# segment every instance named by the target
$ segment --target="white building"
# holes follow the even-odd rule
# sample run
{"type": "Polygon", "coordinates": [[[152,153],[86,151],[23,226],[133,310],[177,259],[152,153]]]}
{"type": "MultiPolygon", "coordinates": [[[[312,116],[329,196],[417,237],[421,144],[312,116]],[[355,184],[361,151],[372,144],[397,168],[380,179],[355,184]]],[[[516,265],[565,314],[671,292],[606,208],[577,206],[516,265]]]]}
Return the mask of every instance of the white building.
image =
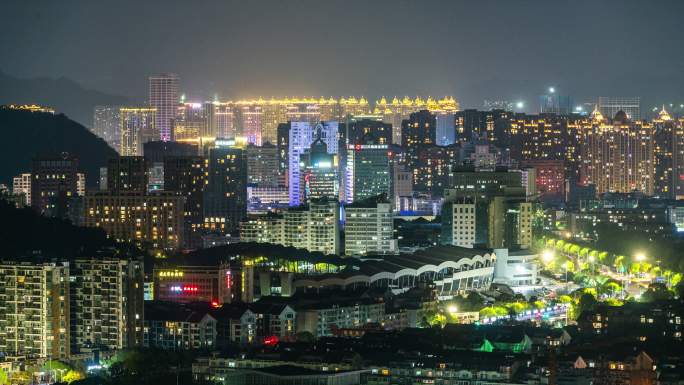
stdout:
{"type": "Polygon", "coordinates": [[[536,285],[539,267],[538,262],[538,255],[529,250],[511,251],[507,249],[495,249],[494,251],[497,257],[496,260],[494,275],[494,282],[507,284],[513,288],[517,287],[532,286],[536,285]]]}
{"type": "Polygon", "coordinates": [[[179,82],[179,77],[175,74],[162,74],[154,75],[149,77],[149,105],[156,109],[155,123],[156,129],[159,134],[158,140],[169,141],[173,139],[172,126],[172,121],[176,118],[177,106],[179,102],[178,92],[179,82]]]}
{"type": "Polygon", "coordinates": [[[31,203],[31,173],[24,173],[20,175],[13,178],[13,183],[12,194],[17,195],[24,194],[24,202],[27,206],[31,203]]]}
{"type": "MultiPolygon", "coordinates": [[[[476,204],[469,200],[460,200],[458,201],[446,204],[451,205],[450,213],[452,216],[450,234],[451,232],[451,245],[469,248],[473,248],[476,242],[476,224],[477,220],[476,211],[476,204]]],[[[445,210],[443,215],[448,215],[450,210],[445,210]]]]}
{"type": "Polygon", "coordinates": [[[240,223],[240,238],[242,242],[254,242],[278,244],[320,252],[327,254],[338,254],[340,249],[339,232],[339,204],[335,201],[314,201],[307,205],[289,209],[283,212],[282,216],[272,216],[264,215],[252,217],[240,223]]]}
{"type": "Polygon", "coordinates": [[[378,203],[373,205],[353,204],[345,208],[345,254],[351,256],[361,256],[371,254],[395,254],[398,250],[397,240],[393,238],[393,222],[392,207],[390,203],[378,203]]]}

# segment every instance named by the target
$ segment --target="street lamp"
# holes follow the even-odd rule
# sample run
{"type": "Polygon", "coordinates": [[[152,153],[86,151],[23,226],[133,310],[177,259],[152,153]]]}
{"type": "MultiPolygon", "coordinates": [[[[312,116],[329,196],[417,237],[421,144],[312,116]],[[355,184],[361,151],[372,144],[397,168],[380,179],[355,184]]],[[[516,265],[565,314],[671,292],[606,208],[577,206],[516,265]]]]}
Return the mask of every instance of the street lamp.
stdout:
{"type": "Polygon", "coordinates": [[[549,250],[547,249],[542,252],[542,260],[545,264],[549,264],[554,258],[554,254],[552,250],[549,250]]]}
{"type": "Polygon", "coordinates": [[[643,253],[639,253],[635,255],[635,259],[639,262],[645,261],[646,257],[643,253]]]}
{"type": "Polygon", "coordinates": [[[448,312],[453,315],[453,314],[457,313],[458,310],[456,306],[454,305],[449,305],[447,309],[448,312]]]}

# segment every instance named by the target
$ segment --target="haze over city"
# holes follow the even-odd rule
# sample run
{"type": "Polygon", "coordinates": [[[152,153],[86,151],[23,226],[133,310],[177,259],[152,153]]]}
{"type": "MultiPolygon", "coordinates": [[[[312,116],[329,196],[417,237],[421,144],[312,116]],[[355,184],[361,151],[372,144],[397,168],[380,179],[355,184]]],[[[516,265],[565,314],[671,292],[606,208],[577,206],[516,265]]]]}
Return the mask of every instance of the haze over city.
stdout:
{"type": "Polygon", "coordinates": [[[684,86],[684,53],[678,48],[682,33],[679,16],[684,10],[681,1],[577,1],[561,2],[537,1],[355,1],[333,2],[305,1],[215,1],[198,3],[181,1],[51,2],[7,2],[0,17],[3,32],[0,38],[0,70],[18,77],[67,77],[94,89],[143,101],[147,92],[143,81],[150,72],[173,72],[181,75],[185,91],[191,99],[266,97],[363,95],[371,99],[395,95],[457,95],[463,106],[478,108],[484,99],[526,100],[528,112],[536,111],[536,97],[550,85],[580,101],[592,101],[598,96],[638,94],[647,105],[684,102],[679,92],[684,86]]]}

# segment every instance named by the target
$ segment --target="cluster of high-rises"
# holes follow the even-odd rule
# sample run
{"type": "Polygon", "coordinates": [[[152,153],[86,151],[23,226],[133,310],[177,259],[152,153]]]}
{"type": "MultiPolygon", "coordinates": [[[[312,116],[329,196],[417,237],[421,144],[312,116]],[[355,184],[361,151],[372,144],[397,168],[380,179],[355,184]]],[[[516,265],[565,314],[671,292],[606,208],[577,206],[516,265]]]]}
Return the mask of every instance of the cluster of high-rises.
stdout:
{"type": "Polygon", "coordinates": [[[539,202],[556,205],[573,204],[605,194],[637,192],[672,200],[684,195],[684,120],[674,118],[663,108],[654,120],[640,120],[639,98],[601,98],[590,114],[562,107],[570,103],[554,93],[545,96],[541,114],[531,115],[503,110],[460,110],[454,97],[378,100],[372,106],[365,98],[303,98],[190,103],[179,96],[178,76],[169,74],[149,77],[149,105],[129,107],[96,107],[93,130],[121,153],[100,171],[100,188],[85,192],[85,178],[78,170],[78,160],[67,154],[35,161],[32,172],[15,177],[14,191],[25,195],[26,202],[45,214],[70,218],[77,223],[102,229],[119,241],[135,241],[163,250],[194,249],[239,241],[277,244],[330,254],[356,256],[399,253],[394,219],[441,215],[440,244],[466,247],[529,248],[539,202]]]}
{"type": "Polygon", "coordinates": [[[141,345],[143,336],[143,289],[144,273],[141,260],[104,258],[79,258],[70,262],[46,263],[28,263],[0,262],[0,274],[2,281],[0,288],[0,350],[6,358],[19,359],[30,357],[39,357],[57,359],[66,359],[72,354],[85,353],[103,349],[116,350],[141,345]]]}

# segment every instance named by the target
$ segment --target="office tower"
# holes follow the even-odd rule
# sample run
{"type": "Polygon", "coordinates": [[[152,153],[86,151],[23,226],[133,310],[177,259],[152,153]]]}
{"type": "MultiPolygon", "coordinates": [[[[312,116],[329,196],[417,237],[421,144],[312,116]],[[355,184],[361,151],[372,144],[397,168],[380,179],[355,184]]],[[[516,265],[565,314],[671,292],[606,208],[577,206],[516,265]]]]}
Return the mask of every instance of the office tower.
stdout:
{"type": "Polygon", "coordinates": [[[31,205],[31,173],[23,173],[13,178],[13,182],[12,195],[23,195],[23,201],[25,205],[31,205]]]}
{"type": "Polygon", "coordinates": [[[279,124],[277,130],[277,139],[276,144],[278,155],[278,170],[280,175],[284,176],[284,182],[286,186],[289,184],[289,138],[291,126],[291,122],[279,124]]]}
{"type": "Polygon", "coordinates": [[[332,200],[339,200],[339,168],[337,156],[329,153],[326,143],[319,137],[311,144],[310,149],[301,156],[299,164],[300,179],[299,183],[301,196],[299,197],[300,201],[305,202],[315,199],[328,198],[332,200]]]}
{"type": "Polygon", "coordinates": [[[265,101],[260,99],[259,101],[262,107],[261,124],[261,138],[263,143],[268,142],[275,143],[276,139],[278,125],[288,121],[299,121],[301,120],[291,116],[288,116],[288,105],[281,100],[272,99],[265,101]]]}
{"type": "Polygon", "coordinates": [[[586,128],[580,149],[582,161],[581,184],[595,184],[597,194],[608,192],[630,192],[637,190],[649,195],[653,194],[654,188],[654,167],[655,163],[654,150],[654,128],[651,123],[640,121],[630,121],[625,112],[618,112],[612,122],[602,121],[594,119],[590,126],[586,128]]]}
{"type": "Polygon", "coordinates": [[[165,157],[194,156],[199,154],[198,145],[187,143],[153,141],[152,142],[148,142],[143,145],[143,154],[146,160],[151,164],[164,163],[165,157]]]}
{"type": "Polygon", "coordinates": [[[391,180],[389,152],[388,145],[384,144],[362,144],[353,145],[351,144],[347,146],[347,159],[345,191],[345,201],[349,203],[360,201],[379,195],[383,194],[387,197],[391,196],[391,180]]]}
{"type": "Polygon", "coordinates": [[[277,147],[269,142],[265,142],[262,146],[250,145],[245,148],[245,153],[247,164],[247,180],[248,184],[263,187],[284,185],[284,180],[279,173],[278,156],[278,151],[277,147]]]}
{"type": "Polygon", "coordinates": [[[220,138],[233,138],[237,136],[233,104],[229,103],[213,102],[213,113],[211,116],[210,125],[214,127],[211,130],[214,136],[220,138]]]}
{"type": "Polygon", "coordinates": [[[31,206],[43,215],[52,216],[63,218],[67,216],[69,201],[78,195],[78,159],[66,153],[64,153],[59,156],[44,158],[34,159],[31,173],[32,177],[31,186],[31,206]]]}
{"type": "Polygon", "coordinates": [[[442,196],[443,190],[447,187],[450,168],[457,163],[459,148],[453,145],[452,146],[442,147],[434,145],[419,145],[414,149],[407,150],[406,166],[411,172],[413,176],[413,189],[418,192],[427,193],[434,198],[442,196]]]}
{"type": "Polygon", "coordinates": [[[70,350],[69,267],[64,264],[47,263],[41,264],[11,262],[9,263],[0,263],[0,320],[0,349],[6,356],[17,357],[25,356],[54,359],[69,359],[70,350]]]}
{"type": "Polygon", "coordinates": [[[89,227],[100,227],[112,238],[121,241],[145,243],[155,249],[174,250],[179,248],[183,243],[183,211],[185,199],[172,193],[156,193],[148,195],[143,195],[139,193],[120,193],[99,192],[88,195],[84,198],[85,225],[89,227]]]}
{"type": "Polygon", "coordinates": [[[376,197],[363,201],[353,203],[345,207],[345,238],[344,245],[345,255],[352,256],[359,256],[381,254],[394,254],[398,252],[398,245],[396,240],[393,235],[393,220],[392,207],[391,203],[385,201],[385,197],[380,198],[376,197]]]}
{"type": "Polygon", "coordinates": [[[208,162],[205,158],[197,156],[171,156],[165,157],[163,165],[164,171],[164,190],[185,197],[184,212],[184,247],[189,248],[198,248],[201,244],[201,232],[204,221],[204,194],[205,184],[207,180],[206,174],[208,171],[208,162]]]}
{"type": "Polygon", "coordinates": [[[403,146],[410,149],[422,145],[435,145],[436,129],[436,117],[427,110],[422,110],[411,114],[408,120],[402,121],[402,138],[401,142],[403,146]]]}
{"type": "Polygon", "coordinates": [[[149,105],[156,110],[155,122],[156,132],[159,134],[158,139],[162,141],[168,141],[172,140],[172,122],[175,117],[177,105],[179,100],[179,77],[175,74],[168,73],[155,75],[149,77],[149,105]]]}
{"type": "Polygon", "coordinates": [[[95,106],[94,111],[92,131],[98,136],[106,141],[114,150],[119,151],[121,138],[120,110],[120,106],[95,106]]]}
{"type": "Polygon", "coordinates": [[[636,121],[641,119],[640,108],[640,97],[598,97],[598,109],[604,117],[614,117],[619,111],[623,111],[630,120],[636,121]]]}
{"type": "Polygon", "coordinates": [[[133,260],[106,258],[82,258],[70,263],[70,278],[71,342],[72,352],[86,352],[92,349],[120,350],[142,346],[143,328],[143,290],[144,272],[142,260],[133,260]]]}
{"type": "Polygon", "coordinates": [[[393,199],[393,203],[395,211],[399,211],[400,207],[400,201],[402,197],[413,197],[413,184],[412,173],[402,165],[395,163],[392,164],[393,176],[392,181],[393,199]]]}
{"type": "Polygon", "coordinates": [[[653,120],[654,130],[654,175],[655,179],[654,184],[654,193],[658,196],[665,198],[676,199],[682,192],[681,187],[684,182],[681,179],[683,168],[684,153],[682,151],[684,148],[684,140],[682,128],[682,121],[675,121],[663,107],[657,118],[653,120]]]}
{"type": "Polygon", "coordinates": [[[452,98],[446,98],[438,101],[431,98],[428,98],[426,102],[426,107],[435,117],[435,143],[440,146],[447,146],[455,143],[456,138],[455,125],[455,114],[458,110],[458,103],[452,98]]]}
{"type": "Polygon", "coordinates": [[[333,154],[337,154],[338,150],[338,122],[331,121],[329,122],[322,122],[313,126],[308,122],[290,122],[288,133],[287,148],[288,148],[287,155],[288,185],[290,197],[290,206],[297,206],[301,203],[300,198],[302,194],[300,183],[301,179],[300,169],[297,165],[299,164],[302,155],[309,149],[315,138],[320,138],[327,146],[328,153],[333,154]]]}
{"type": "Polygon", "coordinates": [[[574,112],[572,100],[569,96],[565,95],[560,95],[553,90],[550,90],[549,94],[541,95],[539,99],[540,101],[540,113],[545,114],[568,115],[574,112]]]}
{"type": "Polygon", "coordinates": [[[149,164],[143,156],[120,156],[108,160],[107,169],[107,187],[110,192],[114,194],[129,192],[134,192],[144,194],[148,191],[149,171],[149,164]]]}
{"type": "Polygon", "coordinates": [[[157,110],[154,108],[137,108],[123,107],[119,109],[120,123],[120,130],[121,136],[119,154],[123,156],[131,156],[142,155],[143,144],[155,140],[159,132],[156,123],[157,110]]]}
{"type": "Polygon", "coordinates": [[[246,192],[247,184],[247,167],[244,150],[234,147],[223,146],[210,149],[209,156],[208,177],[204,195],[204,216],[206,228],[227,233],[238,228],[240,222],[246,214],[247,202],[246,192]]]}
{"type": "Polygon", "coordinates": [[[527,167],[534,168],[535,172],[535,180],[531,182],[535,183],[537,192],[540,194],[540,200],[547,202],[563,202],[565,195],[565,187],[566,181],[564,160],[541,160],[526,160],[520,163],[522,167],[527,167]]]}
{"type": "Polygon", "coordinates": [[[364,144],[368,143],[385,144],[392,144],[392,128],[391,124],[382,122],[382,119],[372,119],[365,117],[361,118],[357,117],[347,120],[345,133],[346,139],[346,144],[364,144]]]}
{"type": "Polygon", "coordinates": [[[172,121],[173,137],[173,141],[182,141],[186,140],[195,141],[201,138],[216,137],[210,135],[209,128],[209,119],[207,107],[213,107],[213,104],[191,103],[186,102],[177,106],[175,115],[172,121]]]}
{"type": "Polygon", "coordinates": [[[262,104],[250,103],[238,103],[235,107],[235,117],[237,124],[237,136],[241,136],[246,138],[248,143],[259,145],[262,145],[262,122],[263,108],[262,104]]]}
{"type": "Polygon", "coordinates": [[[499,148],[504,149],[508,148],[511,132],[510,119],[515,115],[508,111],[500,110],[482,111],[467,109],[455,113],[456,141],[460,143],[472,141],[482,140],[499,148]]]}

